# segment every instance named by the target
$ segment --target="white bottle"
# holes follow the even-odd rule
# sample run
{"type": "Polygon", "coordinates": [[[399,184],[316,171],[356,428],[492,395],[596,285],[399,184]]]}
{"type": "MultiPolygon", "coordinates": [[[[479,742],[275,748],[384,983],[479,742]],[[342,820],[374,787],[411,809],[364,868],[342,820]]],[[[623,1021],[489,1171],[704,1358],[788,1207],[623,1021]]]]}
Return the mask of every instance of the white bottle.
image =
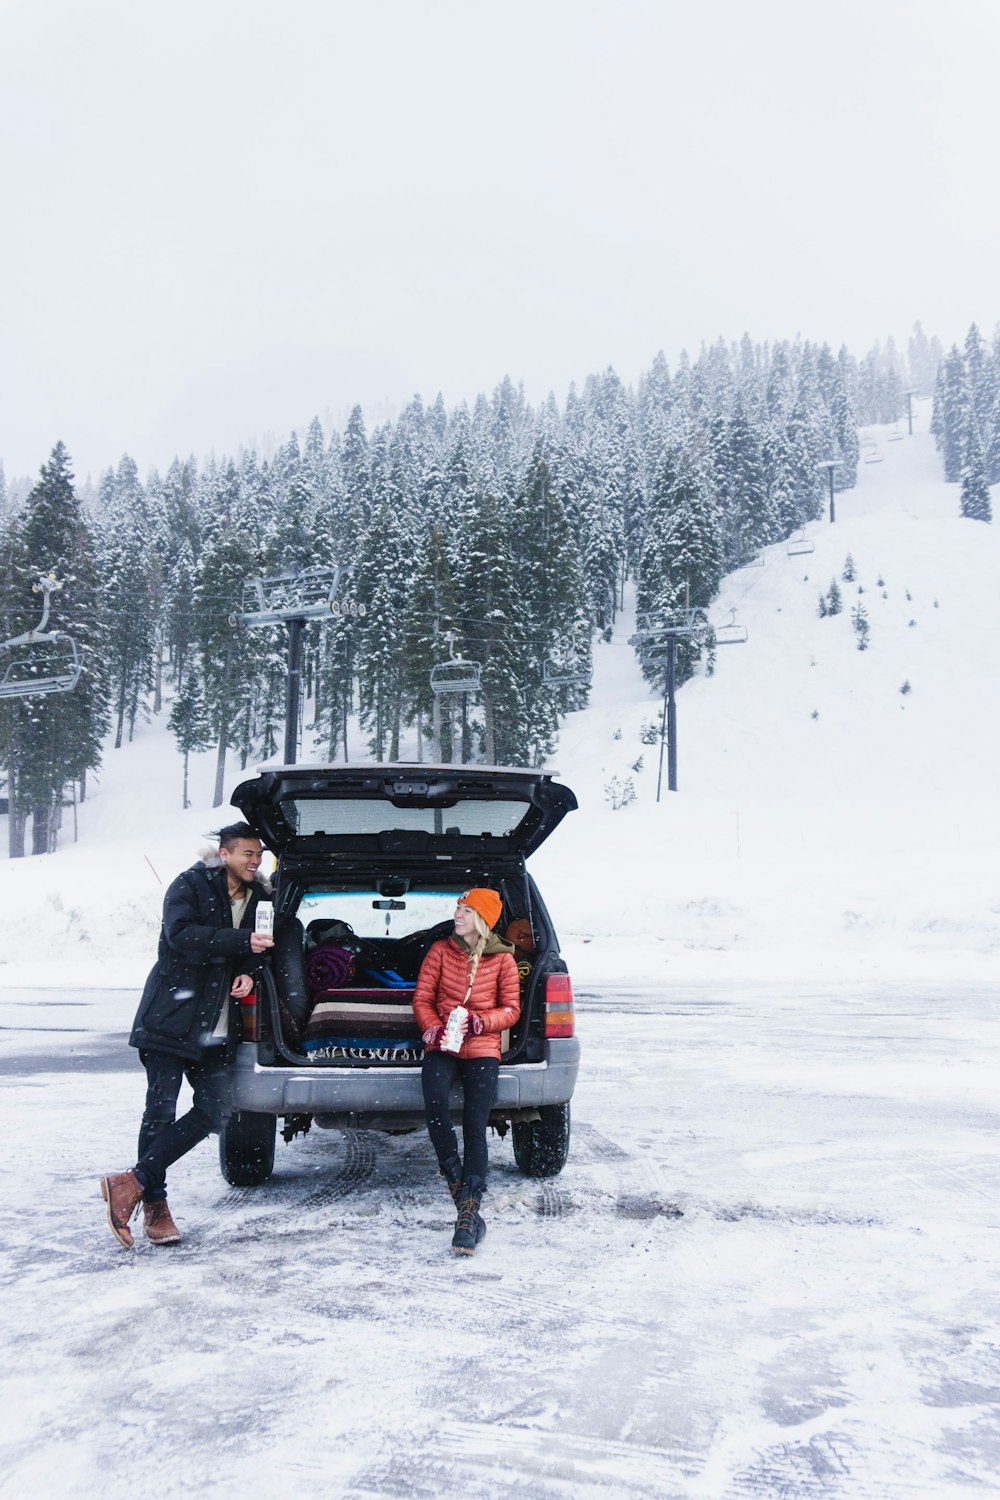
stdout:
{"type": "Polygon", "coordinates": [[[259,901],[255,911],[255,930],[258,934],[273,935],[274,919],[274,906],[272,901],[259,901]]]}
{"type": "Polygon", "coordinates": [[[469,1013],[464,1006],[457,1006],[450,1012],[446,1025],[444,1038],[441,1043],[441,1050],[456,1054],[460,1051],[463,1040],[463,1032],[462,1023],[469,1013]]]}

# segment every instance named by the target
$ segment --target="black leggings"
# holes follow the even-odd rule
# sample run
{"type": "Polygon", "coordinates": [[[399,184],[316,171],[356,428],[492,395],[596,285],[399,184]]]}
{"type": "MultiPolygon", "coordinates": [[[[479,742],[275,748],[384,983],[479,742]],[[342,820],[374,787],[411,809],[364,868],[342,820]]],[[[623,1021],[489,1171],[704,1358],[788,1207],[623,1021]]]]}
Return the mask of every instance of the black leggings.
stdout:
{"type": "Polygon", "coordinates": [[[156,1202],[166,1198],[166,1169],[211,1133],[220,1130],[230,1112],[224,1101],[225,1089],[219,1087],[225,1067],[225,1047],[220,1047],[218,1056],[201,1063],[192,1063],[171,1055],[143,1050],[140,1055],[147,1072],[146,1105],[140,1129],[135,1174],[143,1188],[145,1202],[156,1202]],[[179,1119],[175,1119],[177,1101],[182,1081],[185,1075],[193,1090],[193,1107],[179,1119]]]}
{"type": "Polygon", "coordinates": [[[493,1057],[461,1059],[450,1053],[431,1051],[425,1055],[422,1067],[422,1085],[428,1131],[440,1165],[458,1155],[457,1139],[449,1114],[449,1093],[457,1077],[461,1078],[463,1094],[463,1134],[464,1156],[462,1178],[467,1182],[474,1178],[485,1185],[488,1163],[486,1128],[489,1114],[496,1096],[500,1060],[493,1057]]]}

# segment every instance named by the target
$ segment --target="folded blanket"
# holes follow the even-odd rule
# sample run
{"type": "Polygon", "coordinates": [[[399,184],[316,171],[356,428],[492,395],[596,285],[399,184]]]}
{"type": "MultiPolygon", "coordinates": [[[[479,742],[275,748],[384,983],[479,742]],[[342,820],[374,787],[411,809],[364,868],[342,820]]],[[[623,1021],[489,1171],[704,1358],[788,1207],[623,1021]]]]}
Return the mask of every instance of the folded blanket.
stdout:
{"type": "Polygon", "coordinates": [[[413,986],[405,990],[351,988],[323,991],[317,997],[303,1033],[303,1048],[309,1051],[312,1045],[360,1046],[379,1049],[398,1044],[405,1047],[419,1043],[420,1033],[411,1005],[413,986]]]}
{"type": "Polygon", "coordinates": [[[324,943],[318,946],[309,953],[306,959],[306,972],[308,984],[313,992],[334,989],[346,984],[354,973],[354,956],[348,949],[337,945],[324,943]]]}

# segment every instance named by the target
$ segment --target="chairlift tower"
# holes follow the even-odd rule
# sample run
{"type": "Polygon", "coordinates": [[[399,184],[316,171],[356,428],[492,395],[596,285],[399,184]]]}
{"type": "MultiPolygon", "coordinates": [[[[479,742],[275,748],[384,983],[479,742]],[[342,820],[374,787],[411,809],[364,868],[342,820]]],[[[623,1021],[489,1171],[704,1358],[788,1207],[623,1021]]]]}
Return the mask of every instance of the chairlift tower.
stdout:
{"type": "Polygon", "coordinates": [[[699,636],[708,637],[714,632],[716,645],[742,644],[748,640],[748,630],[735,621],[735,610],[731,611],[730,620],[714,628],[699,609],[689,608],[668,613],[647,612],[637,615],[637,632],[628,639],[628,644],[638,648],[640,665],[665,666],[664,701],[660,730],[660,749],[656,801],[660,802],[665,741],[667,746],[668,790],[677,791],[677,729],[675,696],[676,682],[676,654],[678,638],[699,636]]]}
{"type": "Polygon", "coordinates": [[[307,621],[330,623],[330,618],[367,615],[366,606],[352,601],[341,602],[338,596],[342,583],[354,571],[350,566],[338,565],[288,571],[262,578],[245,581],[243,589],[243,609],[228,616],[230,625],[246,624],[252,628],[285,623],[288,627],[284,761],[288,766],[296,763],[301,684],[302,634],[307,621]]]}
{"type": "Polygon", "coordinates": [[[903,393],[907,400],[908,435],[912,437],[913,433],[913,416],[912,403],[913,397],[919,394],[918,388],[908,388],[903,393]]]}
{"type": "Polygon", "coordinates": [[[817,465],[821,469],[827,469],[829,476],[829,520],[832,525],[835,521],[834,476],[834,469],[843,466],[841,461],[831,457],[822,461],[817,465]]]}

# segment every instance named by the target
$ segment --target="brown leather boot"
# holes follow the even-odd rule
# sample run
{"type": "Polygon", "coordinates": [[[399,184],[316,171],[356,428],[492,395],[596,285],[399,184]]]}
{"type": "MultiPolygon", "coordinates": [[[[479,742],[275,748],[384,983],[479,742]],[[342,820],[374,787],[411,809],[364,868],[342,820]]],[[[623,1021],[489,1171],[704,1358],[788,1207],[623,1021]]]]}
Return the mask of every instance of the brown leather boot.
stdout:
{"type": "Polygon", "coordinates": [[[181,1235],[173,1219],[166,1200],[143,1202],[144,1231],[147,1238],[152,1243],[158,1245],[172,1245],[180,1242],[181,1235]]]}
{"type": "Polygon", "coordinates": [[[112,1231],[126,1248],[133,1246],[133,1238],[128,1226],[129,1221],[141,1201],[143,1189],[133,1171],[127,1171],[102,1177],[100,1181],[101,1193],[108,1207],[108,1221],[112,1231]]]}

